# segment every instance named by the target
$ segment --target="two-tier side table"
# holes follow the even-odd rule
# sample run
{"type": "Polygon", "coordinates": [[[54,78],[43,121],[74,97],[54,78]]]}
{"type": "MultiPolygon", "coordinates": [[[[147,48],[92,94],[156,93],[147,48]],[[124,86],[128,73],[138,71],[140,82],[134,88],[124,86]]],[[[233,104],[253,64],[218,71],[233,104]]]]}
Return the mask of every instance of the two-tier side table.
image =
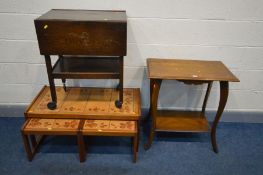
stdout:
{"type": "Polygon", "coordinates": [[[53,9],[34,20],[40,52],[40,54],[45,56],[46,65],[50,87],[52,101],[48,103],[48,108],[54,110],[57,106],[57,97],[55,87],[54,79],[62,79],[64,86],[65,91],[66,89],[65,83],[66,79],[119,79],[119,86],[118,84],[119,95],[115,102],[116,107],[122,108],[123,98],[123,58],[126,54],[127,32],[127,19],[125,11],[90,10],[85,10],[53,9]],[[51,56],[56,54],[59,58],[52,67],[51,56]]]}
{"type": "MultiPolygon", "coordinates": [[[[210,132],[213,150],[217,153],[218,149],[216,141],[216,128],[225,107],[227,101],[229,90],[229,82],[239,82],[239,79],[231,73],[227,67],[221,61],[210,61],[188,60],[166,59],[149,58],[151,59],[147,59],[148,76],[150,79],[150,109],[148,119],[151,115],[151,128],[147,143],[145,145],[146,150],[150,148],[156,131],[181,132],[210,132]],[[189,111],[167,110],[158,110],[157,106],[158,100],[158,96],[162,81],[163,80],[177,80],[189,84],[201,84],[205,83],[208,84],[207,89],[202,107],[202,111],[189,111]],[[219,81],[220,87],[220,97],[219,104],[211,129],[205,115],[205,111],[207,102],[213,81],[219,81]]],[[[169,91],[168,93],[173,93],[169,91]]]]}

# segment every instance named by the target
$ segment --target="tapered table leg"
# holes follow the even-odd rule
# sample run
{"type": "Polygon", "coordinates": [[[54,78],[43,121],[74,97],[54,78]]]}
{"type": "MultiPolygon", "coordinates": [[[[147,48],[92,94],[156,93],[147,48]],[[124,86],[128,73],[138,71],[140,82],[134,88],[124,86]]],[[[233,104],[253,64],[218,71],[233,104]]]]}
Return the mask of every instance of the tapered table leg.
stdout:
{"type": "Polygon", "coordinates": [[[132,140],[133,143],[133,147],[132,145],[133,151],[133,162],[136,163],[137,159],[138,145],[138,133],[133,137],[133,142],[132,140]]]}
{"type": "Polygon", "coordinates": [[[62,78],[63,88],[66,93],[67,90],[66,83],[66,79],[64,78],[62,78]]]}
{"type": "Polygon", "coordinates": [[[122,55],[119,59],[119,75],[120,73],[119,79],[119,83],[118,87],[119,93],[119,99],[115,101],[115,105],[117,108],[121,108],[123,103],[123,72],[124,74],[123,68],[124,64],[123,61],[123,57],[122,55]]]}
{"type": "Polygon", "coordinates": [[[84,162],[86,158],[86,150],[83,136],[81,131],[79,131],[77,135],[77,138],[79,150],[79,156],[80,162],[84,162]]]}
{"type": "Polygon", "coordinates": [[[138,119],[137,124],[137,142],[136,149],[138,153],[139,147],[140,133],[140,122],[138,119]]]}
{"type": "Polygon", "coordinates": [[[25,149],[25,150],[27,154],[28,160],[31,161],[32,161],[33,157],[33,155],[30,144],[28,137],[28,136],[23,133],[23,130],[21,133],[25,149]]]}
{"type": "Polygon", "coordinates": [[[150,95],[151,100],[150,103],[150,109],[151,109],[150,113],[152,118],[150,132],[147,142],[144,146],[144,149],[147,150],[150,148],[155,135],[156,121],[157,106],[158,100],[159,91],[160,89],[162,80],[160,79],[151,79],[152,83],[151,82],[152,88],[152,93],[150,95]]]}
{"type": "Polygon", "coordinates": [[[218,109],[215,118],[213,122],[211,133],[211,136],[212,146],[215,153],[218,153],[218,149],[216,141],[216,128],[219,121],[223,112],[227,101],[229,89],[229,85],[227,81],[220,81],[220,99],[218,109]]]}
{"type": "Polygon", "coordinates": [[[51,94],[52,102],[49,102],[48,104],[48,108],[52,110],[56,109],[57,105],[56,107],[57,99],[55,87],[54,80],[52,73],[52,68],[51,59],[49,55],[45,55],[45,59],[46,65],[48,76],[50,86],[50,90],[51,94]]]}
{"type": "Polygon", "coordinates": [[[83,128],[85,121],[83,120],[81,120],[78,127],[77,138],[78,145],[79,151],[79,156],[80,162],[84,162],[86,159],[86,148],[83,135],[83,128]]]}
{"type": "Polygon", "coordinates": [[[31,143],[33,148],[37,146],[36,136],[34,135],[30,135],[30,137],[31,143]]]}

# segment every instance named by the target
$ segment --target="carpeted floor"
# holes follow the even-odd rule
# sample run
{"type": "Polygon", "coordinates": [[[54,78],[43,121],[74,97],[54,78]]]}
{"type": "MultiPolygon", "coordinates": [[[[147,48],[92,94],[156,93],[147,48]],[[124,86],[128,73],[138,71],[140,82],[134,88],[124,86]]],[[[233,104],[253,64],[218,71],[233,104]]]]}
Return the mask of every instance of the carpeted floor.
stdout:
{"type": "Polygon", "coordinates": [[[263,124],[225,123],[220,123],[218,127],[217,135],[219,150],[219,154],[215,154],[212,150],[210,143],[210,138],[208,134],[173,134],[159,133],[156,138],[150,150],[144,152],[143,145],[145,141],[145,135],[141,133],[140,148],[139,147],[138,161],[136,164],[132,163],[131,147],[129,138],[111,138],[107,137],[99,138],[87,138],[88,148],[87,160],[83,163],[79,163],[76,141],[74,137],[53,137],[47,138],[36,155],[32,162],[28,162],[24,150],[20,134],[20,127],[25,119],[21,118],[0,118],[0,175],[63,175],[73,174],[98,175],[115,175],[120,174],[124,175],[128,174],[133,175],[139,174],[146,175],[204,175],[208,174],[215,175],[219,174],[226,175],[259,175],[263,174],[263,124]]]}

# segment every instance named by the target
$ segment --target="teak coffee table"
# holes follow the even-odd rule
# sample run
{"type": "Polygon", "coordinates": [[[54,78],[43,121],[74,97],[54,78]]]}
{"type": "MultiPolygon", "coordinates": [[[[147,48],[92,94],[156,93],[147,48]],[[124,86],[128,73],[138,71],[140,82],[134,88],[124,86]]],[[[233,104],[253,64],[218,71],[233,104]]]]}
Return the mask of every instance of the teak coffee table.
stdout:
{"type": "Polygon", "coordinates": [[[239,82],[239,79],[233,75],[223,63],[219,61],[210,61],[188,60],[166,59],[149,58],[151,59],[147,59],[148,76],[150,79],[150,109],[148,117],[152,116],[151,128],[147,143],[145,145],[146,150],[150,148],[156,131],[181,132],[210,132],[213,150],[217,153],[218,149],[216,141],[216,128],[225,107],[227,101],[229,89],[229,82],[239,82]],[[201,84],[205,83],[208,84],[207,89],[202,107],[202,111],[187,111],[157,110],[157,104],[159,91],[161,86],[162,80],[177,80],[189,84],[201,84]],[[218,108],[211,130],[205,115],[205,111],[207,102],[213,81],[219,81],[220,85],[220,99],[218,108]]]}
{"type": "Polygon", "coordinates": [[[122,108],[117,108],[115,105],[115,100],[119,93],[116,89],[110,88],[94,88],[72,87],[68,87],[66,92],[62,87],[56,87],[57,97],[57,108],[53,110],[49,110],[47,106],[51,99],[50,87],[44,86],[26,110],[25,113],[25,122],[21,129],[23,139],[28,158],[31,161],[39,146],[44,137],[44,136],[55,135],[75,135],[78,142],[80,162],[84,162],[86,153],[85,144],[83,137],[92,136],[123,136],[132,138],[133,146],[133,161],[136,162],[139,142],[139,124],[141,113],[140,90],[137,88],[123,88],[123,104],[122,108]],[[43,135],[43,137],[38,137],[39,135],[43,135]]]}

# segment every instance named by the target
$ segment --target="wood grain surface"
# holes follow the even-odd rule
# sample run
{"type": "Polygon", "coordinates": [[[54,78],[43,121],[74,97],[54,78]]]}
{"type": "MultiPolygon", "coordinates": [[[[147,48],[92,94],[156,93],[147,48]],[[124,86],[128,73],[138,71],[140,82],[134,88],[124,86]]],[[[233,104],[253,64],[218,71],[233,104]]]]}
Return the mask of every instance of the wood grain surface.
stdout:
{"type": "Polygon", "coordinates": [[[200,81],[224,81],[239,82],[239,79],[220,61],[210,61],[190,60],[168,59],[148,58],[150,59],[147,59],[148,75],[149,78],[160,79],[189,80],[200,81]]]}
{"type": "Polygon", "coordinates": [[[156,121],[156,130],[159,131],[181,132],[208,132],[210,131],[210,127],[208,122],[203,113],[196,111],[174,111],[164,110],[160,110],[157,112],[156,121]]]}
{"type": "Polygon", "coordinates": [[[40,53],[43,55],[83,55],[125,56],[127,49],[127,19],[125,11],[112,11],[76,10],[50,10],[50,11],[41,16],[34,21],[39,45],[40,53]]]}

